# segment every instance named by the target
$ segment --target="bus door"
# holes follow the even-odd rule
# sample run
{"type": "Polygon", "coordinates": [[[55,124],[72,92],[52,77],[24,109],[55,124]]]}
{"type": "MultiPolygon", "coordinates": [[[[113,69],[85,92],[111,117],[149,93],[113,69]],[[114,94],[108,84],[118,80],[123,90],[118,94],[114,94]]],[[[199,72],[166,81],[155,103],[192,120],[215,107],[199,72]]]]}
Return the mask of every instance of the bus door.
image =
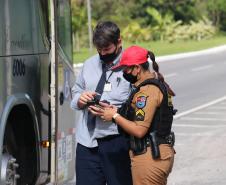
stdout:
{"type": "Polygon", "coordinates": [[[58,184],[63,184],[69,180],[74,178],[75,172],[75,116],[74,112],[70,107],[70,103],[72,98],[71,89],[73,85],[75,79],[73,67],[72,54],[72,45],[71,22],[71,11],[70,0],[56,0],[56,15],[55,20],[57,20],[56,25],[56,38],[57,42],[55,43],[56,55],[55,74],[56,90],[56,95],[57,99],[56,104],[56,126],[56,140],[55,147],[56,151],[55,160],[55,178],[58,184]]]}

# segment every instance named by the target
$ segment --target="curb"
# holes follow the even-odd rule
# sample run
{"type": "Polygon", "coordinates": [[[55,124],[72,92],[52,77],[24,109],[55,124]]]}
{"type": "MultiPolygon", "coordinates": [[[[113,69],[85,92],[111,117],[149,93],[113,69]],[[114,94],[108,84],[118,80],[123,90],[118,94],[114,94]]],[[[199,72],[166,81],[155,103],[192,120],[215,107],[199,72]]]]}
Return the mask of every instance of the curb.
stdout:
{"type": "Polygon", "coordinates": [[[182,59],[192,57],[201,56],[205,54],[212,54],[224,51],[226,51],[226,45],[223,45],[219,46],[212,48],[207,49],[198,51],[190,52],[175,54],[164,56],[157,57],[156,60],[158,62],[163,62],[167,61],[174,60],[182,59]]]}
{"type": "MultiPolygon", "coordinates": [[[[226,51],[226,45],[221,45],[216,47],[203,50],[191,52],[182,53],[169,55],[164,56],[156,57],[156,61],[159,63],[160,62],[164,62],[169,61],[182,59],[192,57],[201,56],[205,54],[212,54],[224,51],[226,51]]],[[[83,66],[83,63],[79,63],[77,64],[73,64],[74,69],[75,68],[78,68],[83,66]]]]}

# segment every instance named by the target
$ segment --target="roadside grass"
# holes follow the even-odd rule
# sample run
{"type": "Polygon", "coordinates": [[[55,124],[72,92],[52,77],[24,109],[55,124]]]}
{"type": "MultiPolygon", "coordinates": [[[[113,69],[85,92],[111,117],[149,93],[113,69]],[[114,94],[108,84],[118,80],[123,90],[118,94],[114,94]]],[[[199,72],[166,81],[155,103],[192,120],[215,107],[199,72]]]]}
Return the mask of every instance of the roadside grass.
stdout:
{"type": "MultiPolygon", "coordinates": [[[[156,56],[160,56],[173,54],[187,52],[196,51],[205,49],[209,48],[226,44],[226,36],[218,36],[208,40],[194,41],[193,40],[187,41],[178,41],[173,43],[157,41],[153,42],[154,41],[149,42],[135,43],[123,43],[124,48],[126,48],[132,45],[138,45],[146,48],[154,52],[156,56]]],[[[91,53],[88,48],[82,48],[80,52],[74,52],[73,55],[74,59],[74,63],[82,63],[89,57],[95,54],[96,54],[96,52],[95,47],[91,53]]]]}

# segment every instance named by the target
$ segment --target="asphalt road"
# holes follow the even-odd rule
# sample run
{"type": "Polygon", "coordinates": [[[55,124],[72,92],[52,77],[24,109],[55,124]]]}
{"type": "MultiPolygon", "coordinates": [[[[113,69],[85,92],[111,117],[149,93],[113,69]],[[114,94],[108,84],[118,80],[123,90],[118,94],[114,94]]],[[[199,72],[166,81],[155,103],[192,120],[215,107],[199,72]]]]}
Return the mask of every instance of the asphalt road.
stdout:
{"type": "Polygon", "coordinates": [[[226,137],[226,51],[212,54],[206,54],[202,56],[164,62],[160,62],[160,68],[166,78],[166,81],[170,83],[177,94],[175,98],[174,97],[175,107],[179,110],[178,114],[179,116],[174,120],[173,127],[176,137],[176,141],[175,148],[176,152],[173,170],[169,177],[168,185],[226,185],[226,149],[225,145],[226,137]]]}
{"type": "Polygon", "coordinates": [[[173,129],[175,133],[176,137],[176,141],[175,148],[176,152],[174,165],[173,170],[169,177],[168,185],[226,185],[226,149],[225,145],[226,137],[226,96],[224,100],[212,105],[194,112],[190,114],[185,115],[175,120],[173,125],[173,129]]]}
{"type": "Polygon", "coordinates": [[[181,112],[182,112],[205,103],[226,95],[226,50],[224,51],[211,54],[206,54],[202,56],[191,57],[182,59],[176,59],[172,61],[159,62],[160,71],[164,74],[167,82],[169,82],[176,93],[175,103],[175,107],[181,112]]]}

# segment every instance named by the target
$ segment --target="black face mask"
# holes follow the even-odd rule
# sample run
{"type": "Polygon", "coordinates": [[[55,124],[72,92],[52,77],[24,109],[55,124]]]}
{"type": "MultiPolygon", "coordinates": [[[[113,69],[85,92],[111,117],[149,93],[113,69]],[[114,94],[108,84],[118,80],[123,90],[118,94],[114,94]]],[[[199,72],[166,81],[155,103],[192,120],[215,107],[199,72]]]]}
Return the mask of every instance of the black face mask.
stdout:
{"type": "Polygon", "coordinates": [[[137,80],[137,76],[132,75],[131,73],[127,73],[123,72],[123,76],[126,80],[132,84],[136,83],[138,79],[137,80]]]}
{"type": "Polygon", "coordinates": [[[104,55],[102,55],[99,53],[100,58],[103,62],[107,63],[112,62],[115,60],[118,55],[118,53],[116,53],[117,47],[116,47],[115,51],[112,53],[104,55]]]}

